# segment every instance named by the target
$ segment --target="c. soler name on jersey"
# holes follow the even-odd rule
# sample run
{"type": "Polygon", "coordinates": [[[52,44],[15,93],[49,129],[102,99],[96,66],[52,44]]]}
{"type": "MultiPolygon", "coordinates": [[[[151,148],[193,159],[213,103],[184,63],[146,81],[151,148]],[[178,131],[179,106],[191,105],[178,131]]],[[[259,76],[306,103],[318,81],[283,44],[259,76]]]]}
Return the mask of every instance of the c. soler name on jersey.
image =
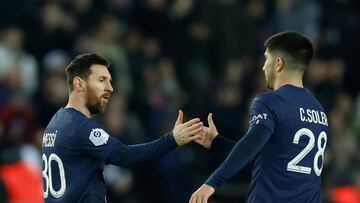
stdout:
{"type": "Polygon", "coordinates": [[[313,110],[309,109],[299,108],[300,116],[301,121],[305,122],[314,123],[322,124],[323,125],[328,126],[327,117],[325,113],[321,111],[313,110]]]}
{"type": "Polygon", "coordinates": [[[57,130],[53,133],[44,133],[43,137],[43,141],[42,146],[45,147],[54,147],[55,140],[56,138],[57,130]]]}

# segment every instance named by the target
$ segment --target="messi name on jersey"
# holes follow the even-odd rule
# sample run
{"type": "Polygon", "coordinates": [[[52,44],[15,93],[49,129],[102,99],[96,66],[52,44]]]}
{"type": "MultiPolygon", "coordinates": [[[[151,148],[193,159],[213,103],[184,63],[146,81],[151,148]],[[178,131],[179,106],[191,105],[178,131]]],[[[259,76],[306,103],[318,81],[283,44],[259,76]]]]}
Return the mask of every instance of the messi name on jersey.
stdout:
{"type": "Polygon", "coordinates": [[[325,113],[321,111],[313,110],[309,109],[299,108],[300,116],[301,121],[306,122],[308,122],[317,124],[321,124],[327,126],[328,126],[327,117],[325,113]]]}
{"type": "Polygon", "coordinates": [[[57,133],[57,131],[50,133],[44,133],[43,137],[43,141],[42,146],[45,147],[54,147],[56,137],[57,133]]]}

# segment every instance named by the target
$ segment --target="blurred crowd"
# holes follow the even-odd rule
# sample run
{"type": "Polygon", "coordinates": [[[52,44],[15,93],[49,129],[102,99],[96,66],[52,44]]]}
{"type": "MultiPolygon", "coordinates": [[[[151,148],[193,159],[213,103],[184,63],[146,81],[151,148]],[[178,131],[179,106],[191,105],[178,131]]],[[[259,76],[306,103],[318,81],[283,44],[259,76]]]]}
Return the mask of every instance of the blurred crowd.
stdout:
{"type": "MultiPolygon", "coordinates": [[[[172,129],[179,109],[184,111],[186,118],[198,117],[206,121],[207,113],[212,112],[219,131],[222,135],[234,140],[240,139],[247,129],[249,118],[248,111],[249,103],[256,94],[266,91],[264,76],[262,71],[264,46],[263,42],[275,32],[290,30],[303,32],[312,39],[316,48],[314,60],[305,77],[305,85],[322,102],[328,116],[331,130],[325,153],[323,175],[323,203],[360,203],[360,70],[356,65],[359,58],[360,37],[360,2],[352,0],[151,0],[0,0],[0,202],[29,201],[36,202],[37,195],[43,193],[36,187],[28,187],[33,183],[41,183],[41,156],[42,132],[54,113],[67,102],[68,92],[64,68],[75,55],[83,53],[97,53],[110,61],[115,91],[105,113],[96,117],[108,133],[118,138],[125,144],[135,144],[155,139],[172,129]]],[[[141,203],[157,203],[161,202],[182,203],[187,202],[192,192],[201,185],[222,160],[194,143],[176,150],[158,161],[137,165],[127,168],[107,166],[104,173],[108,186],[108,202],[141,203]]],[[[248,166],[232,180],[221,188],[210,202],[217,203],[227,203],[244,202],[247,194],[250,175],[248,166]]]]}

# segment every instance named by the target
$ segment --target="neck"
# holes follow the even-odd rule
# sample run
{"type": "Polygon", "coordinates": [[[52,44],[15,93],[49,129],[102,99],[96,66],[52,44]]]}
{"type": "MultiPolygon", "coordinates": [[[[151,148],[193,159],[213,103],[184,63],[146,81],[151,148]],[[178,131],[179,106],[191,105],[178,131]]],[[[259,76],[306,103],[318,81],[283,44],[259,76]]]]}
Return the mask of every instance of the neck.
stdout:
{"type": "Polygon", "coordinates": [[[283,77],[279,77],[278,80],[275,81],[274,86],[274,90],[276,90],[285,85],[292,85],[298,87],[303,88],[302,76],[300,73],[300,76],[296,75],[284,75],[283,77]]]}
{"type": "Polygon", "coordinates": [[[77,95],[74,93],[70,93],[68,102],[65,108],[73,108],[82,113],[86,116],[86,117],[91,118],[91,114],[88,108],[86,108],[85,102],[83,98],[79,95],[77,95]]]}

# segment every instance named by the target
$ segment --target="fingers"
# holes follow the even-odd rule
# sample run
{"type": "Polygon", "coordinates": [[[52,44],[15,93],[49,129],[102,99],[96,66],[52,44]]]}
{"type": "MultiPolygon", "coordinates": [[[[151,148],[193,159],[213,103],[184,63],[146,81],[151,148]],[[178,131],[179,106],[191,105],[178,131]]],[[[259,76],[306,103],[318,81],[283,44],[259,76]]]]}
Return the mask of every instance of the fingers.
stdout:
{"type": "Polygon", "coordinates": [[[208,120],[208,125],[210,126],[214,126],[214,123],[212,117],[212,113],[209,113],[207,120],[208,120]]]}
{"type": "Polygon", "coordinates": [[[178,116],[176,122],[175,121],[175,126],[180,125],[178,124],[182,124],[183,120],[183,114],[182,110],[179,110],[178,112],[178,116]]]}
{"type": "Polygon", "coordinates": [[[194,193],[191,197],[190,201],[188,202],[191,203],[202,203],[201,199],[202,198],[194,193]]]}
{"type": "Polygon", "coordinates": [[[203,142],[201,138],[197,138],[199,139],[195,139],[194,142],[196,142],[198,144],[202,145],[203,142]]]}
{"type": "Polygon", "coordinates": [[[194,124],[189,127],[188,128],[189,131],[197,130],[198,129],[202,130],[203,122],[199,122],[199,123],[194,124]]]}
{"type": "Polygon", "coordinates": [[[188,121],[185,123],[182,124],[187,127],[191,126],[196,123],[200,122],[200,119],[198,118],[194,118],[196,119],[193,119],[189,121],[188,121]]]}
{"type": "Polygon", "coordinates": [[[209,130],[209,135],[214,138],[214,137],[218,135],[218,132],[213,120],[212,115],[213,117],[212,113],[209,113],[208,117],[208,121],[210,132],[209,130]]]}
{"type": "Polygon", "coordinates": [[[202,134],[201,134],[203,130],[203,129],[204,128],[201,127],[188,131],[188,135],[193,136],[197,136],[199,138],[203,137],[202,136],[202,134]]]}
{"type": "Polygon", "coordinates": [[[191,197],[190,201],[188,202],[191,203],[207,203],[207,198],[202,196],[201,194],[194,193],[191,197]]]}
{"type": "Polygon", "coordinates": [[[187,138],[188,142],[194,141],[198,139],[201,139],[201,134],[197,134],[193,135],[187,138]]]}
{"type": "Polygon", "coordinates": [[[189,136],[189,140],[192,141],[197,140],[195,139],[200,139],[204,136],[202,134],[204,130],[203,125],[203,124],[204,123],[200,122],[198,123],[197,123],[189,127],[188,126],[187,132],[188,130],[187,135],[189,136]]]}
{"type": "MultiPolygon", "coordinates": [[[[202,135],[200,133],[196,133],[188,132],[187,135],[182,138],[184,143],[184,144],[189,143],[189,142],[198,140],[199,144],[203,141],[201,141],[202,139],[202,135]]],[[[195,132],[194,130],[193,132],[195,132]]]]}
{"type": "Polygon", "coordinates": [[[190,199],[189,203],[207,203],[210,196],[216,191],[210,186],[205,184],[198,189],[198,190],[193,193],[190,199]]]}
{"type": "Polygon", "coordinates": [[[194,197],[192,196],[194,195],[192,195],[189,201],[189,203],[194,203],[196,201],[194,197]]]}

